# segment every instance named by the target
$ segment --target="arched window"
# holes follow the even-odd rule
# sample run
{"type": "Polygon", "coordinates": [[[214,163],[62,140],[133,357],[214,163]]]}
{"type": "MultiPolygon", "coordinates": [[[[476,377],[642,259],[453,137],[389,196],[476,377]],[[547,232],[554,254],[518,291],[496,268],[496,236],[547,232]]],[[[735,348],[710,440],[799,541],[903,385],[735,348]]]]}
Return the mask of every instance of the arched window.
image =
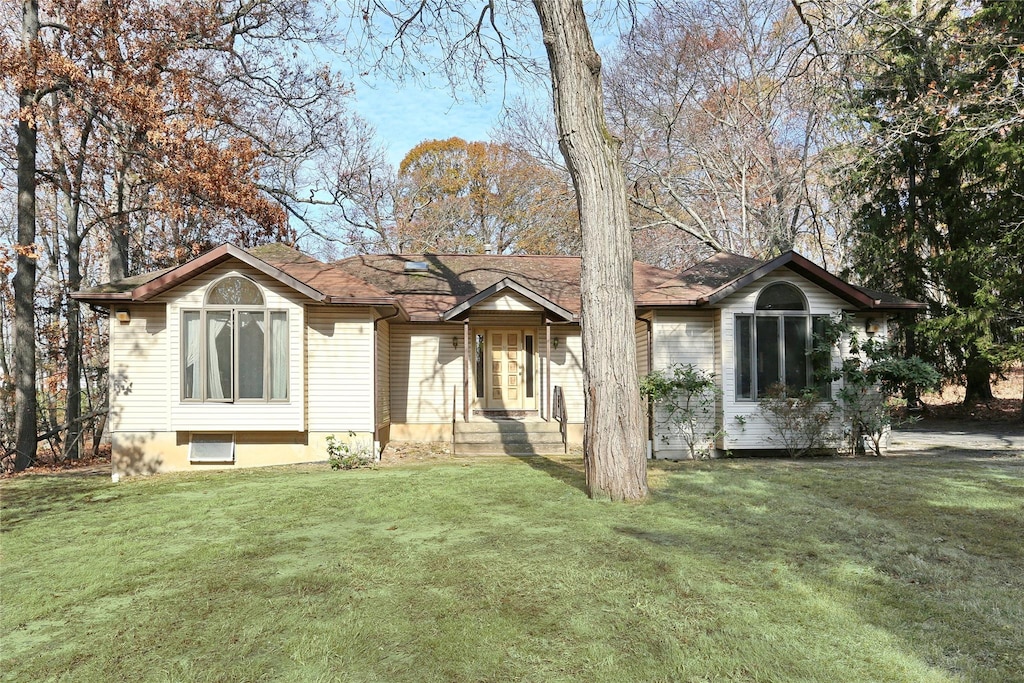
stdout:
{"type": "Polygon", "coordinates": [[[247,278],[231,274],[210,286],[202,309],[182,311],[182,399],[188,401],[205,401],[218,402],[284,400],[288,399],[288,319],[286,311],[267,309],[261,287],[247,278]]]}
{"type": "Polygon", "coordinates": [[[797,311],[807,310],[805,298],[798,288],[790,284],[781,282],[769,285],[762,290],[758,297],[756,307],[758,311],[776,310],[797,311]]]}
{"type": "Polygon", "coordinates": [[[209,289],[206,300],[206,305],[213,305],[238,306],[242,305],[251,306],[264,306],[264,300],[261,290],[255,283],[246,278],[238,276],[229,276],[220,280],[209,289]]]}
{"type": "Polygon", "coordinates": [[[815,364],[816,356],[813,352],[814,334],[823,330],[823,316],[810,316],[806,299],[800,289],[790,283],[778,282],[765,286],[758,296],[754,315],[738,315],[735,319],[736,379],[736,398],[757,399],[765,396],[773,385],[784,385],[788,393],[795,394],[811,389],[816,390],[823,398],[828,396],[830,385],[815,364]]]}

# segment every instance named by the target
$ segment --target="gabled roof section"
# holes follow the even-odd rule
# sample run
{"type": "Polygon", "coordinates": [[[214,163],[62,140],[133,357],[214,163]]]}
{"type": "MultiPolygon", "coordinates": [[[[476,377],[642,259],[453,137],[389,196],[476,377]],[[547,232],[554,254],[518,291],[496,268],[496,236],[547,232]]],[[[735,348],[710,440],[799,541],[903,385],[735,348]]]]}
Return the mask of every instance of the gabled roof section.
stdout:
{"type": "Polygon", "coordinates": [[[720,253],[682,272],[676,277],[637,297],[637,306],[642,307],[673,306],[702,306],[713,305],[734,293],[782,267],[787,268],[859,309],[866,310],[914,310],[925,308],[924,304],[850,284],[827,271],[794,251],[789,251],[772,260],[766,262],[730,253],[720,253]]]}
{"type": "MultiPolygon", "coordinates": [[[[571,319],[578,320],[580,308],[580,257],[574,256],[534,255],[391,254],[354,256],[333,263],[336,267],[393,295],[408,313],[412,321],[442,321],[447,312],[508,278],[554,307],[546,310],[563,310],[572,314],[571,319]],[[427,272],[406,272],[406,262],[423,262],[427,264],[427,272]]],[[[675,275],[671,272],[646,264],[634,262],[634,287],[637,292],[652,288],[675,275]]]]}
{"type": "Polygon", "coordinates": [[[458,320],[468,315],[471,308],[505,290],[516,292],[544,309],[551,316],[567,322],[574,320],[573,313],[510,278],[506,278],[481,291],[468,299],[444,312],[441,316],[444,321],[458,320]]]}
{"type": "Polygon", "coordinates": [[[131,277],[71,294],[75,299],[98,304],[121,302],[145,302],[231,259],[237,260],[259,271],[317,302],[332,304],[369,305],[396,305],[395,299],[383,291],[285,245],[268,245],[247,251],[230,244],[224,244],[182,265],[131,277]]]}

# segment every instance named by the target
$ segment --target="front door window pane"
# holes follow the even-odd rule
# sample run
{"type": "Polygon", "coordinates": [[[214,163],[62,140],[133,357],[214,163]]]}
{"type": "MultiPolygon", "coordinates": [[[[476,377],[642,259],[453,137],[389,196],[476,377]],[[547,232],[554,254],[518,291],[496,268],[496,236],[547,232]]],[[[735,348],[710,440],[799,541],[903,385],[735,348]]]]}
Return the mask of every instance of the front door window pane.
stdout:
{"type": "Polygon", "coordinates": [[[476,371],[475,375],[476,389],[476,398],[484,398],[484,336],[478,333],[475,337],[475,365],[476,371]]]}
{"type": "Polygon", "coordinates": [[[524,337],[525,349],[525,396],[528,398],[534,398],[534,335],[528,335],[524,337]]]}

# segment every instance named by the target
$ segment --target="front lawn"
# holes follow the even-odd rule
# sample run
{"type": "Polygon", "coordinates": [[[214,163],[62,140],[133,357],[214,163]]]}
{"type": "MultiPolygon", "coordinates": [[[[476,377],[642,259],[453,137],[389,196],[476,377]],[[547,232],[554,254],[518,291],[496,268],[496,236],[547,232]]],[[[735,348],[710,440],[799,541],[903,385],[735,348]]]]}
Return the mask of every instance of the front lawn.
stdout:
{"type": "Polygon", "coordinates": [[[598,504],[585,498],[574,461],[536,458],[331,472],[326,466],[158,476],[114,484],[102,477],[24,476],[2,483],[2,680],[135,681],[999,681],[1024,680],[1024,459],[975,461],[913,458],[847,461],[736,460],[653,466],[651,501],[637,505],[598,504]]]}

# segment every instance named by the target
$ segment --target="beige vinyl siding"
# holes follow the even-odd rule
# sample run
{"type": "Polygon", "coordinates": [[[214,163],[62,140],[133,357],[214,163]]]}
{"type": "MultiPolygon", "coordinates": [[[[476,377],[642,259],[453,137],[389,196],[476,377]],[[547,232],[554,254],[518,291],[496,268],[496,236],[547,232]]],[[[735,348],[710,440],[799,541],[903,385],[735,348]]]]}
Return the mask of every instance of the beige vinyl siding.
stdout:
{"type": "Polygon", "coordinates": [[[109,346],[110,428],[112,432],[165,432],[169,426],[168,364],[167,359],[168,339],[166,305],[152,304],[119,305],[111,309],[109,346]],[[114,310],[129,310],[131,321],[125,324],[115,321],[114,310]]]}
{"type": "Polygon", "coordinates": [[[552,337],[559,338],[559,347],[552,349],[552,360],[551,375],[552,385],[562,387],[565,398],[567,415],[569,423],[584,423],[583,357],[581,332],[578,327],[552,326],[552,337]]]}
{"type": "Polygon", "coordinates": [[[170,429],[178,431],[301,431],[305,429],[304,344],[305,315],[303,306],[309,299],[255,269],[236,261],[228,261],[159,296],[159,300],[167,304],[167,334],[168,348],[165,362],[168,366],[167,381],[161,386],[170,401],[170,429]],[[182,402],[181,397],[181,311],[202,309],[207,289],[212,283],[230,274],[247,276],[261,287],[268,310],[286,310],[289,323],[289,395],[288,401],[219,403],[213,402],[182,402]]]}
{"type": "Polygon", "coordinates": [[[461,415],[463,384],[463,350],[461,325],[427,325],[393,324],[390,329],[391,337],[391,416],[394,423],[442,423],[451,421],[453,387],[456,395],[456,409],[461,415]],[[456,347],[452,343],[452,337],[459,339],[456,347]]]}
{"type": "Polygon", "coordinates": [[[390,323],[386,320],[379,320],[376,324],[375,362],[376,384],[376,426],[381,427],[390,424],[391,420],[390,408],[391,392],[390,375],[391,371],[390,346],[390,323]]]}
{"type": "Polygon", "coordinates": [[[649,351],[648,322],[643,320],[637,320],[635,323],[635,338],[637,362],[638,374],[644,375],[650,372],[650,358],[649,351]]]}
{"type": "Polygon", "coordinates": [[[341,435],[349,431],[368,432],[374,430],[373,371],[374,340],[372,311],[367,308],[346,308],[310,304],[307,308],[306,353],[308,407],[307,412],[307,429],[312,432],[335,432],[341,435]]]}
{"type": "MultiPolygon", "coordinates": [[[[807,300],[810,315],[821,315],[839,313],[847,305],[844,301],[787,269],[781,269],[732,295],[721,302],[723,413],[723,426],[727,433],[723,445],[729,449],[769,449],[781,447],[778,437],[772,433],[760,410],[758,401],[736,400],[736,366],[734,328],[736,315],[752,314],[755,310],[757,297],[761,290],[771,284],[782,281],[791,283],[800,288],[807,300]],[[737,415],[742,419],[743,425],[737,419],[737,415]]],[[[833,388],[833,396],[839,391],[836,384],[833,388]]]]}
{"type": "Polygon", "coordinates": [[[497,311],[520,312],[541,311],[542,307],[526,297],[514,292],[505,291],[497,294],[477,303],[472,307],[474,311],[497,311]]]}
{"type": "MultiPolygon", "coordinates": [[[[715,373],[715,328],[714,319],[717,312],[708,310],[678,311],[657,311],[652,323],[653,349],[652,368],[664,370],[675,364],[690,365],[710,373],[715,373]]],[[[689,457],[689,448],[668,421],[668,417],[664,408],[658,406],[655,411],[653,449],[656,457],[670,458],[689,457]]],[[[714,431],[716,419],[713,411],[699,427],[700,431],[714,431]]]]}

